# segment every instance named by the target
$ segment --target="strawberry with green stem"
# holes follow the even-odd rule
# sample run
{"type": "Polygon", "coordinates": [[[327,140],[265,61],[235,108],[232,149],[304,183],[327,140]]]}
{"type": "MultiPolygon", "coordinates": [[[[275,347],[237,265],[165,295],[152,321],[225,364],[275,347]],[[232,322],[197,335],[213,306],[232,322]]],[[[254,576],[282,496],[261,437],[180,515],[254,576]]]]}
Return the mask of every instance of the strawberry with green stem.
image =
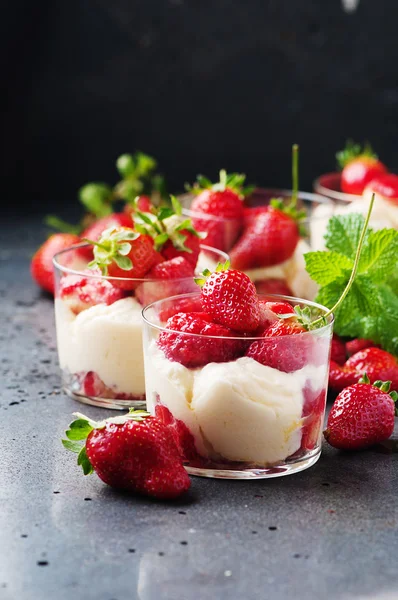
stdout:
{"type": "Polygon", "coordinates": [[[298,197],[298,145],[294,144],[292,148],[292,170],[293,186],[291,200],[287,205],[280,199],[272,199],[269,206],[263,207],[261,212],[257,212],[255,218],[249,219],[248,224],[239,240],[231,251],[231,264],[235,269],[246,270],[262,267],[268,267],[285,262],[293,255],[300,237],[300,222],[305,216],[305,212],[297,209],[298,197]]]}
{"type": "Polygon", "coordinates": [[[144,234],[150,235],[154,241],[155,249],[160,252],[167,261],[177,257],[184,257],[195,269],[200,250],[200,242],[203,236],[194,228],[190,219],[184,219],[182,215],[182,209],[181,205],[173,195],[170,195],[171,203],[171,207],[163,206],[154,210],[150,213],[146,212],[137,211],[135,217],[135,226],[136,230],[144,234]]]}
{"type": "Polygon", "coordinates": [[[244,212],[243,198],[251,192],[253,188],[244,188],[245,174],[232,173],[228,174],[224,169],[219,172],[219,182],[214,184],[204,176],[198,175],[196,184],[192,187],[186,187],[191,192],[196,194],[191,206],[193,224],[198,231],[206,232],[206,244],[213,247],[226,251],[230,249],[238,237],[242,228],[244,212]]]}
{"type": "Polygon", "coordinates": [[[73,413],[78,418],[71,423],[62,442],[66,449],[78,454],[77,462],[82,468],[85,475],[95,472],[103,482],[117,489],[130,491],[162,499],[174,499],[190,488],[190,480],[183,466],[180,453],[170,429],[159,420],[145,411],[130,409],[128,414],[107,419],[98,423],[79,413],[73,413]]]}
{"type": "Polygon", "coordinates": [[[398,399],[398,392],[390,392],[391,381],[375,381],[372,385],[366,373],[357,383],[345,388],[337,397],[330,411],[324,435],[329,444],[336,448],[344,450],[362,450],[387,439],[393,434],[395,417],[397,412],[395,403],[398,399]]]}
{"type": "Polygon", "coordinates": [[[367,142],[363,148],[351,140],[348,140],[345,149],[337,153],[336,157],[339,165],[342,170],[341,177],[341,188],[344,193],[361,195],[365,187],[374,179],[380,175],[387,172],[387,168],[378,158],[371,147],[367,142]]]}

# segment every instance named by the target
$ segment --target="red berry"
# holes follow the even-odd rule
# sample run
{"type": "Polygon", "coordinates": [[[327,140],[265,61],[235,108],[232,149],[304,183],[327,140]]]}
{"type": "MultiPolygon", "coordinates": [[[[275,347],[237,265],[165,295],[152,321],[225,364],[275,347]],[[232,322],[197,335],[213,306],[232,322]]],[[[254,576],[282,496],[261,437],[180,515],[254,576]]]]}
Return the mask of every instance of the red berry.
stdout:
{"type": "MultiPolygon", "coordinates": [[[[71,428],[66,433],[69,438],[77,424],[88,433],[85,445],[85,455],[80,453],[79,460],[85,472],[95,471],[102,481],[115,488],[136,492],[163,499],[170,499],[178,497],[190,487],[190,480],[183,466],[181,457],[170,429],[156,418],[143,411],[131,412],[123,417],[111,418],[99,423],[94,422],[79,414],[79,420],[71,424],[71,428]]],[[[65,446],[74,451],[69,441],[64,442],[65,446]]]]}
{"type": "Polygon", "coordinates": [[[54,284],[53,257],[58,253],[81,241],[79,237],[75,235],[66,233],[57,233],[50,236],[35,253],[31,261],[30,269],[32,277],[39,286],[43,289],[54,295],[54,284]]]}
{"type": "Polygon", "coordinates": [[[215,191],[212,189],[206,189],[197,196],[192,203],[191,210],[195,213],[191,219],[197,231],[206,232],[205,244],[225,251],[229,250],[239,235],[242,228],[243,218],[243,203],[238,193],[228,188],[220,191],[215,191]],[[203,217],[199,215],[203,212],[203,217]]]}
{"type": "Polygon", "coordinates": [[[169,239],[164,245],[161,251],[163,256],[168,260],[178,257],[182,257],[191,264],[193,270],[195,269],[200,251],[200,245],[201,241],[198,236],[186,230],[182,230],[180,233],[185,237],[184,246],[190,249],[190,252],[186,250],[180,250],[173,245],[173,240],[169,239]]]}
{"type": "Polygon", "coordinates": [[[259,322],[259,307],[257,293],[254,285],[246,274],[236,270],[219,270],[208,276],[201,290],[202,302],[204,310],[213,316],[215,322],[240,332],[253,332],[258,328],[259,322]]]}
{"type": "Polygon", "coordinates": [[[345,450],[360,450],[381,442],[390,437],[394,428],[395,405],[391,396],[385,391],[367,383],[357,383],[346,388],[339,394],[334,403],[328,417],[327,427],[324,433],[326,439],[333,447],[345,450]]]}
{"type": "Polygon", "coordinates": [[[299,240],[299,229],[296,221],[292,218],[280,210],[269,206],[268,211],[260,214],[257,217],[245,230],[237,243],[233,248],[230,254],[232,267],[237,269],[246,270],[255,268],[272,266],[284,262],[292,256],[299,240]]]}
{"type": "Polygon", "coordinates": [[[313,342],[312,335],[303,328],[298,322],[285,320],[278,320],[271,324],[264,334],[263,339],[254,341],[246,351],[246,355],[254,359],[261,364],[277,369],[284,372],[292,372],[300,369],[310,362],[313,349],[313,342]]]}
{"type": "Polygon", "coordinates": [[[142,195],[137,197],[134,204],[126,203],[123,210],[125,214],[130,215],[133,219],[134,214],[137,210],[141,212],[146,212],[150,213],[154,208],[152,204],[151,200],[148,196],[142,195]]]}
{"type": "Polygon", "coordinates": [[[341,188],[344,193],[361,195],[365,187],[373,180],[381,174],[388,172],[386,168],[380,161],[371,157],[358,157],[347,164],[344,168],[341,175],[341,188]]]}
{"type": "Polygon", "coordinates": [[[195,292],[197,288],[193,278],[194,272],[191,264],[182,256],[178,256],[172,259],[162,262],[156,265],[149,271],[145,277],[150,280],[154,279],[158,281],[150,281],[141,283],[135,290],[135,294],[138,299],[144,306],[161,299],[185,293],[195,292]]]}
{"type": "Polygon", "coordinates": [[[334,333],[332,338],[331,349],[331,357],[330,355],[331,360],[338,364],[343,365],[345,362],[347,357],[346,354],[346,346],[339,336],[334,333]]]}
{"type": "Polygon", "coordinates": [[[285,280],[273,278],[267,279],[256,281],[255,284],[257,292],[260,295],[275,294],[279,295],[292,296],[292,292],[285,280]]]}
{"type": "Polygon", "coordinates": [[[303,421],[302,436],[301,449],[306,450],[312,450],[317,446],[322,428],[325,409],[326,397],[326,390],[318,391],[314,392],[310,386],[307,383],[304,389],[304,404],[302,417],[303,421]]]}
{"type": "Polygon", "coordinates": [[[158,339],[158,344],[169,360],[180,363],[189,368],[194,368],[205,365],[211,362],[226,362],[232,360],[238,356],[242,349],[241,340],[227,339],[235,335],[230,329],[212,322],[212,316],[199,311],[198,313],[178,313],[169,318],[165,326],[169,331],[162,331],[158,339]],[[175,332],[181,332],[197,335],[183,335],[175,332]],[[218,336],[207,338],[203,336],[218,336]]]}
{"type": "Polygon", "coordinates": [[[356,353],[348,359],[342,367],[336,363],[331,362],[329,376],[329,387],[335,391],[341,391],[346,387],[355,383],[365,372],[373,384],[376,380],[391,381],[391,390],[398,390],[398,363],[396,358],[387,352],[379,348],[371,347],[356,353]]]}
{"type": "Polygon", "coordinates": [[[104,304],[109,305],[124,297],[125,293],[122,290],[115,287],[106,278],[102,277],[100,271],[87,270],[85,275],[75,275],[69,274],[62,277],[60,281],[60,289],[59,294],[63,301],[67,303],[71,311],[77,314],[86,309],[99,304],[104,304]]]}
{"type": "Polygon", "coordinates": [[[379,195],[396,204],[398,203],[398,175],[390,173],[386,173],[378,176],[374,179],[368,184],[366,189],[379,195]]]}
{"type": "Polygon", "coordinates": [[[345,346],[346,352],[350,357],[360,351],[370,347],[380,347],[370,340],[359,338],[346,342],[345,346]]]}
{"type": "Polygon", "coordinates": [[[190,461],[199,459],[199,455],[196,450],[194,438],[193,436],[184,422],[174,417],[168,408],[161,404],[157,404],[155,408],[155,416],[167,426],[169,426],[174,438],[176,444],[179,449],[181,455],[185,461],[190,461]]]}

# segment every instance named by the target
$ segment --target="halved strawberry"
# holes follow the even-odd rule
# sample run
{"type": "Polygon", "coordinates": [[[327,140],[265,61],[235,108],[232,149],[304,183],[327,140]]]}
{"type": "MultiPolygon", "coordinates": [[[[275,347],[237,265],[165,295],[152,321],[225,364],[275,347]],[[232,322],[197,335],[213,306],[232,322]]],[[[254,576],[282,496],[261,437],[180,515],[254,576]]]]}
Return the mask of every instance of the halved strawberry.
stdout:
{"type": "Polygon", "coordinates": [[[80,275],[66,274],[61,277],[60,284],[59,296],[69,307],[71,311],[77,314],[86,309],[99,304],[104,304],[109,305],[124,297],[125,293],[123,290],[113,286],[111,282],[102,277],[99,269],[95,270],[86,269],[85,275],[80,275]]]}
{"type": "Polygon", "coordinates": [[[381,162],[373,151],[370,145],[366,144],[363,148],[358,144],[348,141],[344,150],[337,153],[336,157],[342,170],[341,177],[341,188],[344,193],[361,195],[367,184],[380,175],[387,172],[386,166],[381,162]]]}

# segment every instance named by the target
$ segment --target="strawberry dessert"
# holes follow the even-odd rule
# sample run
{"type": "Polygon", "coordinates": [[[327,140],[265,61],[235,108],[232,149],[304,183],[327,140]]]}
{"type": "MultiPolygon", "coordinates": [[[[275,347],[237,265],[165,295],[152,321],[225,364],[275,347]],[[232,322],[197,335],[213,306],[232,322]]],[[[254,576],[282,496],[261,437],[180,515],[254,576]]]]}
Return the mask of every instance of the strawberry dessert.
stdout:
{"type": "Polygon", "coordinates": [[[173,199],[173,207],[151,208],[150,212],[135,211],[133,227],[111,226],[85,246],[77,246],[63,251],[55,256],[56,286],[55,310],[59,359],[66,391],[84,402],[115,408],[143,403],[145,396],[145,385],[142,346],[142,329],[141,312],[144,305],[168,296],[189,292],[195,289],[194,274],[207,266],[211,268],[226,257],[223,253],[201,245],[199,235],[188,220],[182,217],[179,204],[173,199]],[[92,261],[83,260],[91,247],[92,261]]]}
{"type": "Polygon", "coordinates": [[[145,372],[148,410],[169,426],[184,458],[189,473],[218,477],[244,478],[277,476],[307,468],[318,459],[325,405],[332,328],[331,317],[323,307],[304,301],[296,307],[285,299],[270,301],[258,295],[254,284],[244,272],[230,268],[229,261],[212,272],[206,270],[195,281],[200,287],[200,293],[162,300],[147,307],[143,313],[145,323],[144,338],[145,372]]]}
{"type": "Polygon", "coordinates": [[[192,195],[186,198],[186,214],[190,216],[197,230],[207,232],[206,243],[230,253],[232,267],[246,272],[262,293],[286,293],[310,299],[314,297],[316,291],[305,271],[303,255],[310,250],[306,239],[307,212],[299,208],[299,199],[302,208],[303,194],[298,192],[298,147],[293,146],[293,191],[252,189],[243,187],[245,176],[240,174],[227,174],[224,170],[220,171],[220,181],[213,185],[207,178],[199,175],[197,184],[191,188],[192,195]]]}

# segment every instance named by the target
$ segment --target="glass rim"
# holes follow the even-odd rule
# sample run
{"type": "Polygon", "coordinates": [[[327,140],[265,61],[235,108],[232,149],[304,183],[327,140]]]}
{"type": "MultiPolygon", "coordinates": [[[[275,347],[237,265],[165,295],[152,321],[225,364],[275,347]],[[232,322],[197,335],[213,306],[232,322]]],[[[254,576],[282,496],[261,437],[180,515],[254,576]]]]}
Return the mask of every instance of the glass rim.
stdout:
{"type": "MultiPolygon", "coordinates": [[[[175,301],[179,299],[188,298],[193,298],[201,295],[197,292],[191,292],[177,295],[158,300],[144,307],[141,312],[142,318],[145,324],[161,332],[174,333],[190,337],[195,337],[205,339],[213,339],[257,341],[260,340],[266,341],[267,337],[259,336],[231,336],[229,337],[199,334],[174,330],[154,323],[147,318],[146,313],[158,305],[165,302],[175,301]]],[[[329,309],[318,303],[296,297],[276,294],[258,294],[259,297],[269,298],[277,300],[285,300],[289,302],[294,301],[298,303],[317,308],[327,313],[329,309]]],[[[309,331],[303,332],[303,334],[318,335],[323,333],[333,326],[334,320],[333,312],[328,318],[328,322],[325,326],[309,331]]],[[[278,339],[284,339],[288,338],[291,339],[291,335],[277,336],[278,339]]],[[[269,339],[276,339],[276,338],[267,338],[269,339]]]]}
{"type": "MultiPolygon", "coordinates": [[[[241,219],[221,217],[191,210],[192,209],[183,206],[182,211],[187,216],[210,220],[229,222],[233,223],[241,219]]],[[[327,205],[332,204],[331,199],[326,195],[318,193],[299,191],[298,194],[299,199],[315,203],[316,202],[327,205]]],[[[253,192],[253,194],[262,194],[266,193],[278,198],[278,194],[283,197],[291,197],[293,190],[278,188],[273,188],[257,187],[253,192]]],[[[183,201],[195,197],[195,194],[188,192],[178,196],[178,199],[183,201]]],[[[301,223],[310,222],[313,218],[312,216],[308,216],[301,220],[301,223]]]]}
{"type": "MultiPolygon", "coordinates": [[[[64,266],[57,261],[59,257],[72,251],[75,251],[80,248],[92,246],[91,244],[82,242],[84,243],[75,244],[55,254],[52,260],[54,270],[77,276],[105,280],[110,282],[115,281],[121,282],[125,281],[143,283],[157,283],[164,282],[165,280],[153,278],[149,278],[113,277],[108,275],[104,275],[96,273],[90,273],[64,266]]],[[[229,259],[229,255],[221,250],[204,244],[200,244],[200,250],[214,254],[217,254],[224,263],[229,259]]],[[[195,277],[195,272],[192,277],[184,277],[174,278],[166,281],[173,282],[178,282],[191,280],[195,277]]]]}
{"type": "Polygon", "coordinates": [[[350,194],[340,191],[334,190],[330,188],[324,186],[321,182],[322,179],[327,176],[332,177],[341,178],[341,173],[337,171],[325,173],[316,178],[313,183],[313,187],[316,193],[329,198],[335,201],[339,201],[348,204],[357,200],[362,199],[361,195],[354,194],[350,194]]]}

